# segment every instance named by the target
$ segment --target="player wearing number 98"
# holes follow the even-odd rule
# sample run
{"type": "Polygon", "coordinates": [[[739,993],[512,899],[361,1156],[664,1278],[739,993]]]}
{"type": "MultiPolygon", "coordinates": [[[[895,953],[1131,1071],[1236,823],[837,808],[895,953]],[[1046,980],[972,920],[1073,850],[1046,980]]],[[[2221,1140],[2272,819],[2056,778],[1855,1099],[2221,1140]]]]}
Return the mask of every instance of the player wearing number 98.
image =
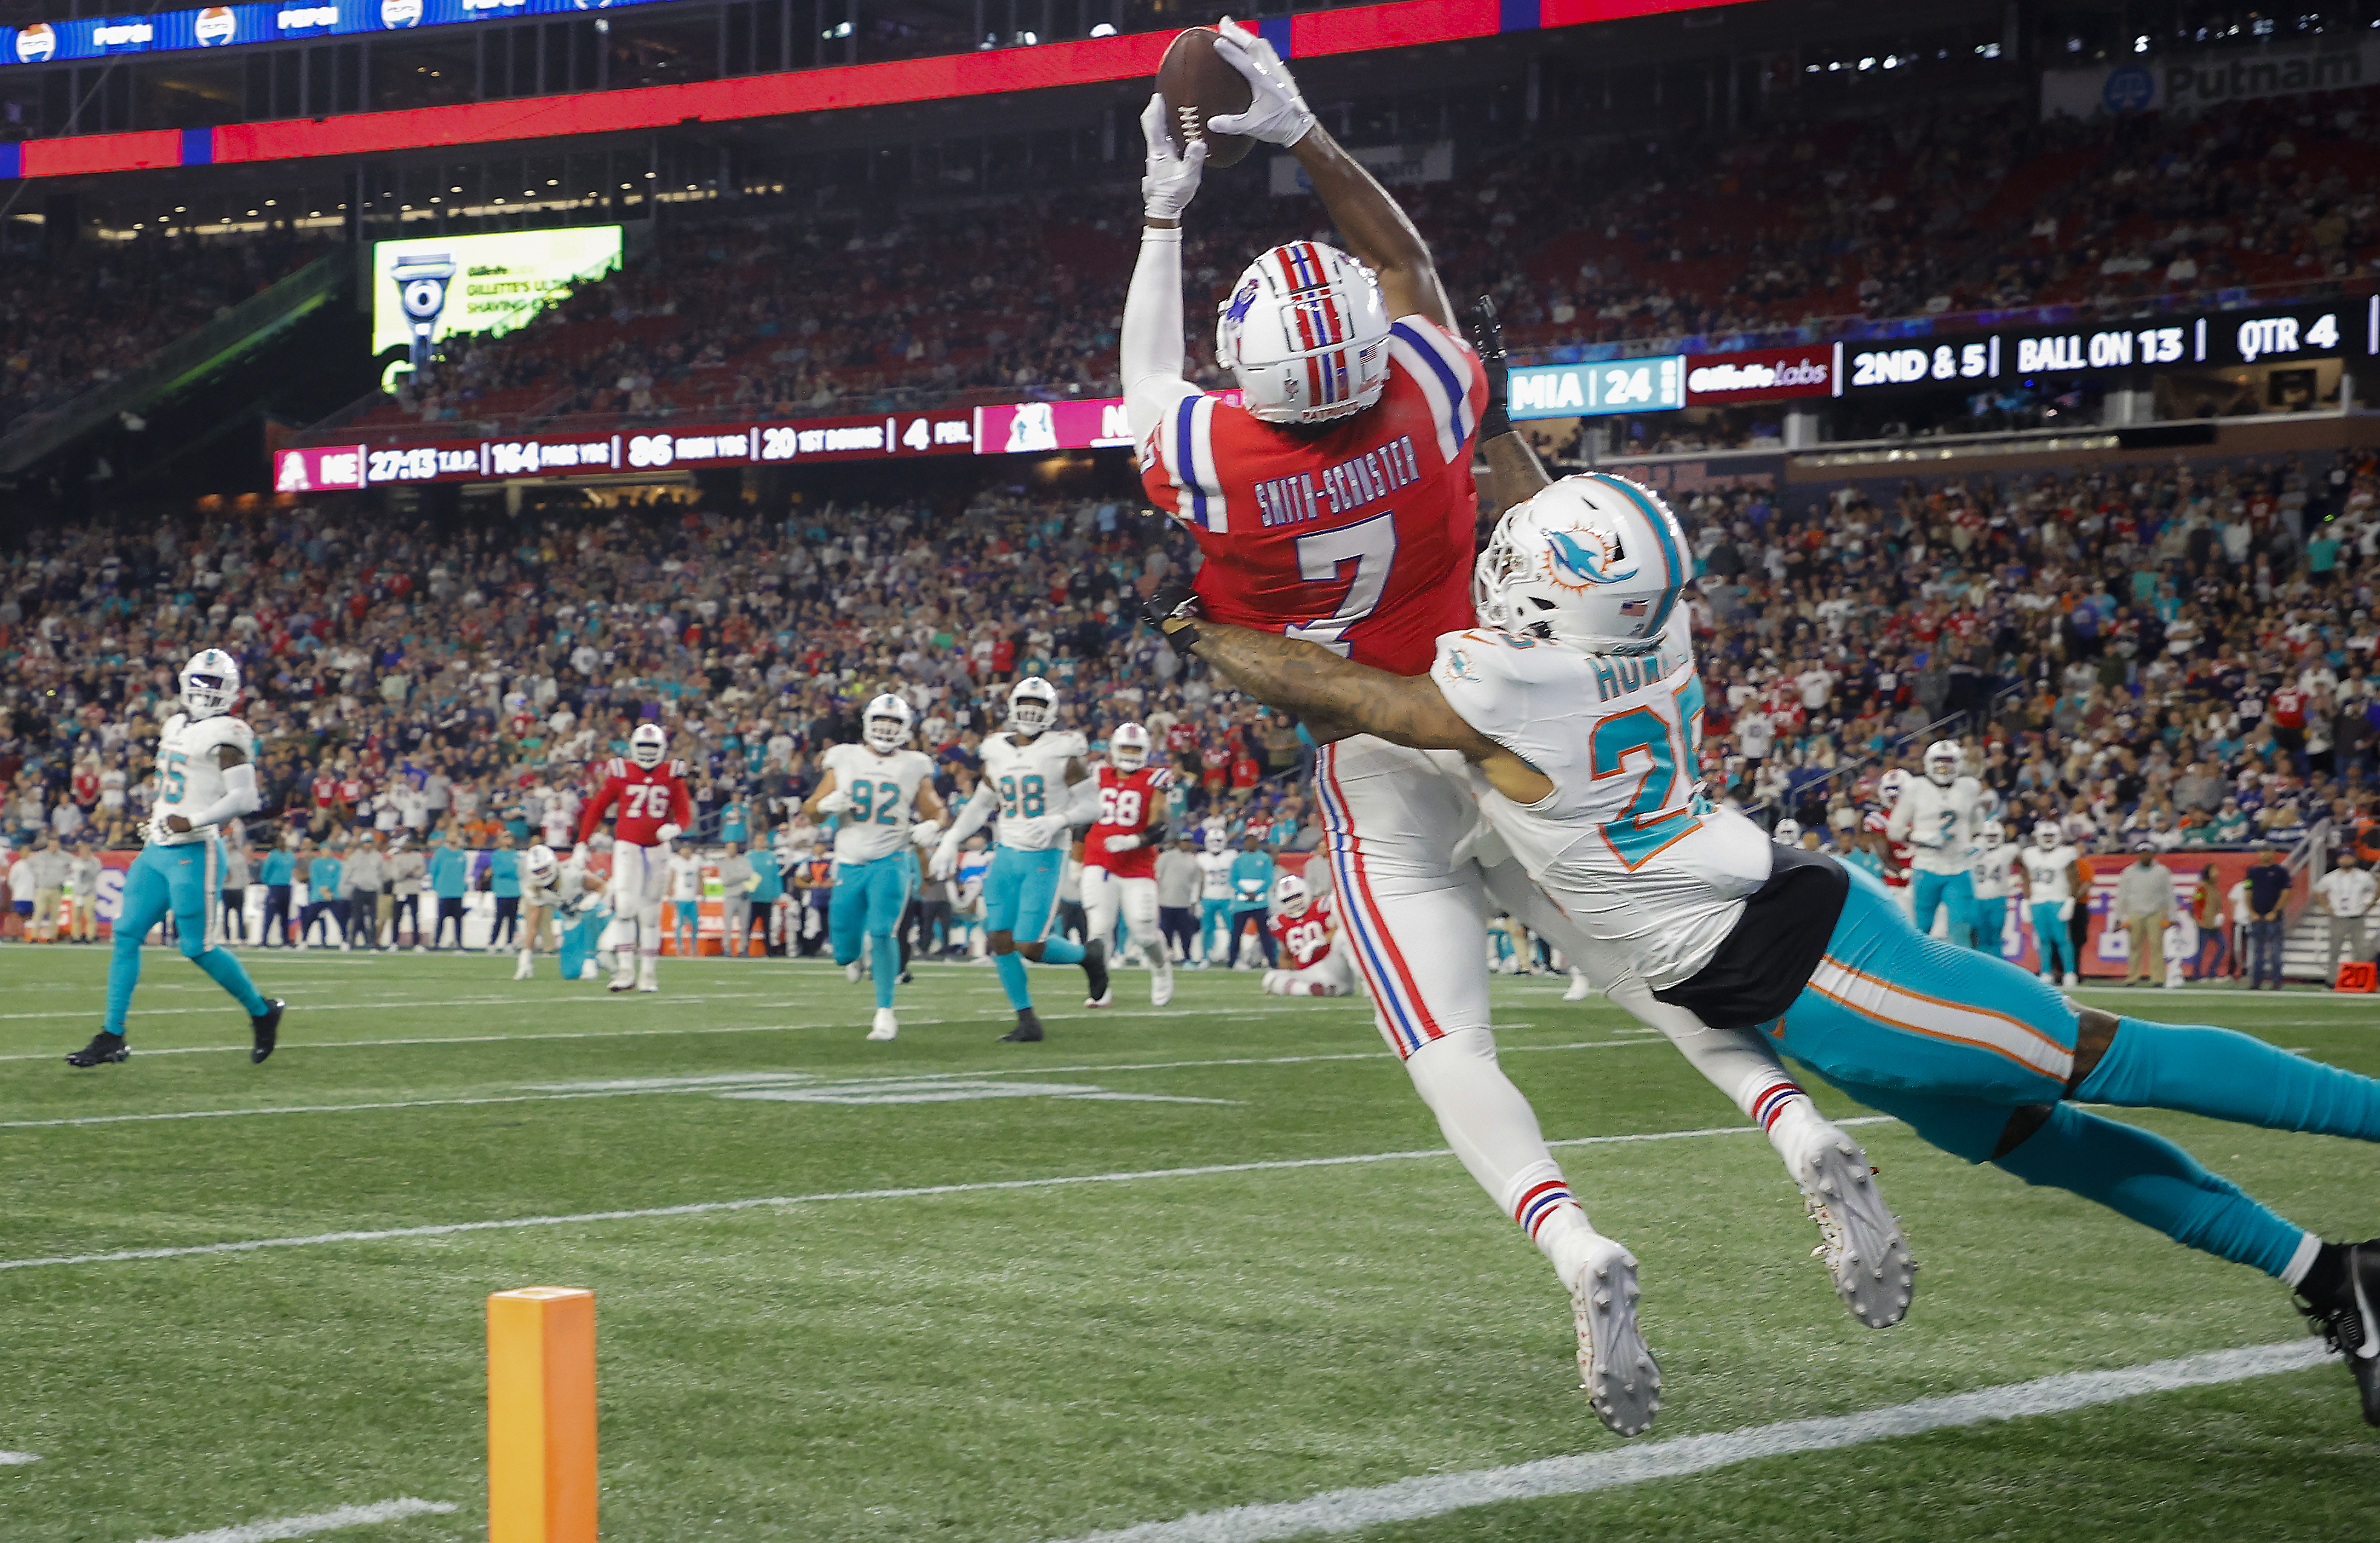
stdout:
{"type": "MultiPolygon", "coordinates": [[[[1121,372],[1145,487],[1155,503],[1191,532],[1206,560],[1195,578],[1195,605],[1210,620],[1306,642],[1400,678],[1427,674],[1439,636],[1475,625],[1470,592],[1477,494],[1472,469],[1474,441],[1493,404],[1481,357],[1463,337],[1428,248],[1390,194],[1317,123],[1270,44],[1225,20],[1213,52],[1250,82],[1249,112],[1210,119],[1210,127],[1288,148],[1354,254],[1305,240],[1263,252],[1236,281],[1217,321],[1217,358],[1233,372],[1243,405],[1205,395],[1184,377],[1181,222],[1197,189],[1206,157],[1203,139],[1174,151],[1161,96],[1146,112],[1145,228],[1122,322],[1121,372]]],[[[1591,1226],[1546,1145],[1534,1110],[1498,1066],[1490,1026],[1485,876],[1469,854],[1475,800],[1425,751],[1307,713],[1338,914],[1383,1033],[1473,1177],[1548,1257],[1578,1308],[1586,1383],[1607,1424],[1633,1434],[1658,1407],[1658,1375],[1633,1330],[1633,1258],[1591,1226]]]]}
{"type": "Polygon", "coordinates": [[[917,862],[912,840],[914,812],[938,824],[945,819],[945,807],[930,784],[934,767],[929,756],[907,747],[913,717],[907,702],[889,693],[870,699],[862,715],[863,743],[832,745],[822,757],[823,775],[817,790],[803,807],[807,815],[835,818],[833,886],[830,902],[829,934],[836,964],[856,967],[864,936],[868,942],[876,1005],[869,1040],[889,1042],[898,1034],[893,995],[903,964],[894,934],[916,887],[917,862]]]}
{"type": "Polygon", "coordinates": [[[218,827],[261,807],[250,727],[229,712],[240,692],[240,673],[234,658],[212,647],[191,657],[180,674],[181,712],[165,721],[154,757],[160,785],[145,846],[127,873],[108,974],[103,1028],[84,1048],[65,1057],[70,1066],[88,1067],[128,1060],[124,1028],[140,972],[142,941],[168,910],[174,915],[181,951],[240,1003],[252,1019],[251,1061],[261,1064],[274,1049],[284,1004],[262,997],[234,954],[217,945],[220,907],[216,904],[222,863],[218,827]]]}
{"type": "Polygon", "coordinates": [[[670,843],[693,820],[684,762],[666,760],[667,734],[657,724],[643,723],[631,733],[628,758],[608,761],[601,790],[581,811],[578,856],[613,804],[618,804],[609,886],[619,944],[619,964],[609,989],[657,992],[657,963],[662,934],[662,910],[669,881],[670,843]],[[632,975],[629,964],[632,950],[639,958],[632,975]]]}
{"type": "Polygon", "coordinates": [[[1058,693],[1045,679],[1030,675],[1012,686],[1008,699],[1008,729],[985,737],[981,743],[982,773],[973,794],[941,839],[930,862],[935,878],[946,879],[955,871],[961,842],[997,815],[995,850],[982,886],[988,949],[1017,1019],[1005,1043],[1033,1043],[1045,1038],[1027,983],[1026,959],[1083,966],[1093,1000],[1108,995],[1105,945],[1096,936],[1084,945],[1050,933],[1074,826],[1096,820],[1098,786],[1082,763],[1088,747],[1084,734],[1055,729],[1058,693]]]}

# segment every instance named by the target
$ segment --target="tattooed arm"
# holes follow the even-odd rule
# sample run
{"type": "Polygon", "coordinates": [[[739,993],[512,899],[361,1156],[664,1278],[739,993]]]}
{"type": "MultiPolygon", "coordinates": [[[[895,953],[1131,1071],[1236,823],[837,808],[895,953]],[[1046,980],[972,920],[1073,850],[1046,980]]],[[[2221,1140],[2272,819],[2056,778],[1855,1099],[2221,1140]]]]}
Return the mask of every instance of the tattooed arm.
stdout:
{"type": "Polygon", "coordinates": [[[1550,780],[1458,716],[1428,676],[1403,677],[1348,660],[1314,643],[1192,617],[1172,616],[1161,623],[1169,636],[1195,628],[1193,652],[1246,693],[1309,722],[1353,733],[1367,733],[1413,749],[1452,749],[1481,766],[1495,789],[1519,803],[1533,803],[1553,790],[1550,780]]]}

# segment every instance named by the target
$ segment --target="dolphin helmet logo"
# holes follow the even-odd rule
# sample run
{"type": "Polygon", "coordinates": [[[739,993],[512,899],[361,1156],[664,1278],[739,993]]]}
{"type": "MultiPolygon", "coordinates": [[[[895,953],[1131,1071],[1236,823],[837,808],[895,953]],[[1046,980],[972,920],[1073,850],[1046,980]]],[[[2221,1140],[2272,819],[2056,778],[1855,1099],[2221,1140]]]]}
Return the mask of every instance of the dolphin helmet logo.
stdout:
{"type": "Polygon", "coordinates": [[[1570,531],[1548,531],[1550,582],[1578,592],[1593,585],[1622,583],[1637,577],[1641,566],[1629,559],[1617,534],[1593,526],[1578,526],[1570,531]]]}

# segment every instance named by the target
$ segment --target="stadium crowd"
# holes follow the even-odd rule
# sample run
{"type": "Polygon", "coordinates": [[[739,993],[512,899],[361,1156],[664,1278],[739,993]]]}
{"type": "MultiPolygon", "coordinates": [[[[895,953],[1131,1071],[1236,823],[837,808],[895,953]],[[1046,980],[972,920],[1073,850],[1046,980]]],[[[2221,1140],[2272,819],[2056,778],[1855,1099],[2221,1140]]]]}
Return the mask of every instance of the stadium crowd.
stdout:
{"type": "MultiPolygon", "coordinates": [[[[2208,119],[2039,120],[2018,105],[1977,115],[1966,105],[1751,134],[1722,145],[1690,138],[1651,141],[1617,176],[1609,148],[1535,143],[1487,157],[1459,178],[1399,190],[1456,294],[1494,293],[1516,349],[1541,354],[1625,339],[1670,338],[1687,352],[1809,328],[1829,333],[1878,319],[2102,302],[2131,311],[2160,297],[2211,303],[2239,289],[2319,288],[2372,281],[2380,253],[2380,92],[2249,103],[2208,119]]],[[[1128,227],[1080,187],[937,209],[929,198],[862,212],[669,216],[646,256],[504,339],[456,339],[445,362],[361,418],[358,425],[458,418],[868,410],[915,392],[1116,395],[1114,328],[1133,256],[1128,227]]],[[[1187,230],[1184,273],[1220,295],[1251,254],[1277,241],[1318,233],[1306,200],[1245,196],[1206,202],[1187,230]]],[[[1192,359],[1216,386],[1203,326],[1193,324],[1192,359]]]]}
{"type": "MultiPolygon", "coordinates": [[[[1174,818],[1302,850],[1321,835],[1298,776],[1308,753],[1295,728],[1185,669],[1137,622],[1137,601],[1190,557],[1187,541],[1128,503],[983,491],[967,506],[723,508],[665,494],[607,512],[483,531],[410,525],[325,505],[195,519],[136,536],[104,527],[37,532],[0,561],[0,820],[15,841],[137,845],[156,726],[179,661],[202,645],[225,645],[243,660],[270,823],[316,839],[443,829],[467,847],[566,835],[576,801],[638,721],[660,721],[689,767],[704,835],[791,827],[826,745],[857,738],[856,708],[881,689],[908,696],[949,798],[971,791],[978,736],[998,726],[1008,682],[1045,674],[1096,744],[1126,717],[1145,722],[1182,777],[1174,818]]],[[[2324,816],[2371,843],[2380,768],[2380,698],[2373,680],[2380,462],[2362,455],[2257,463],[2142,461],[2012,477],[1846,485],[1802,507],[1757,488],[1681,495],[1704,573],[1693,606],[1709,689],[1704,771],[1714,793],[1853,845],[1880,774],[1944,733],[1967,741],[1970,767],[1998,793],[2012,834],[2049,818],[2102,848],[2286,845],[2324,816]]]]}

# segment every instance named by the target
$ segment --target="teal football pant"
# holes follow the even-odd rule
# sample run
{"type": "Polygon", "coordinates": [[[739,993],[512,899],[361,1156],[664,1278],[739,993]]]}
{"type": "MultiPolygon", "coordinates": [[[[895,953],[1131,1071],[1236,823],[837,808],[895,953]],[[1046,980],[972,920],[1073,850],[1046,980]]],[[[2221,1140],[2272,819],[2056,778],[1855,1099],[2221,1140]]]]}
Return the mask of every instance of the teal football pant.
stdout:
{"type": "Polygon", "coordinates": [[[1977,930],[1971,873],[1944,874],[1917,870],[1912,876],[1913,927],[1920,934],[1930,935],[1937,909],[1948,909],[1948,941],[1972,947],[1977,930]]]}
{"type": "Polygon", "coordinates": [[[560,931],[558,956],[561,978],[565,981],[577,981],[598,952],[607,918],[597,910],[589,910],[572,917],[565,916],[560,931]]]}
{"type": "MultiPolygon", "coordinates": [[[[983,894],[988,933],[1008,932],[1016,946],[1042,942],[1045,963],[1079,964],[1084,956],[1084,946],[1052,932],[1066,855],[1064,849],[1028,850],[998,846],[984,879],[983,894]]],[[[1020,1012],[1033,1007],[1024,957],[1013,951],[992,956],[997,974],[1013,1007],[1020,1012]]]]}
{"type": "Polygon", "coordinates": [[[2234,1031],[2121,1019],[2095,1067],[2075,1078],[2079,1021],[2069,1000],[2043,981],[1990,955],[1923,937],[1876,881],[1858,872],[1821,966],[1791,1007],[1769,1030],[1783,1049],[1856,1099],[1901,1118],[1928,1141],[1973,1163],[1991,1162],[2032,1184],[2058,1187],[2098,1201],[2186,1245],[2281,1275],[2308,1236],[2162,1137],[2073,1107],[2076,1103],[2174,1109],[2261,1127],[2380,1140],[2380,1081],[2312,1062],[2234,1031]]]}
{"type": "Polygon", "coordinates": [[[234,954],[214,945],[209,924],[218,910],[213,902],[220,886],[221,860],[217,843],[212,839],[173,846],[149,845],[140,853],[127,872],[118,913],[114,924],[103,1028],[123,1035],[131,999],[140,975],[142,941],[169,910],[174,917],[181,952],[232,995],[252,1017],[264,1015],[268,1006],[234,954]]]}
{"type": "Polygon", "coordinates": [[[877,1007],[891,1008],[901,966],[895,934],[913,890],[917,862],[907,850],[882,858],[857,863],[837,862],[829,916],[829,933],[835,963],[846,966],[859,958],[863,934],[870,941],[871,967],[877,1007]]]}

